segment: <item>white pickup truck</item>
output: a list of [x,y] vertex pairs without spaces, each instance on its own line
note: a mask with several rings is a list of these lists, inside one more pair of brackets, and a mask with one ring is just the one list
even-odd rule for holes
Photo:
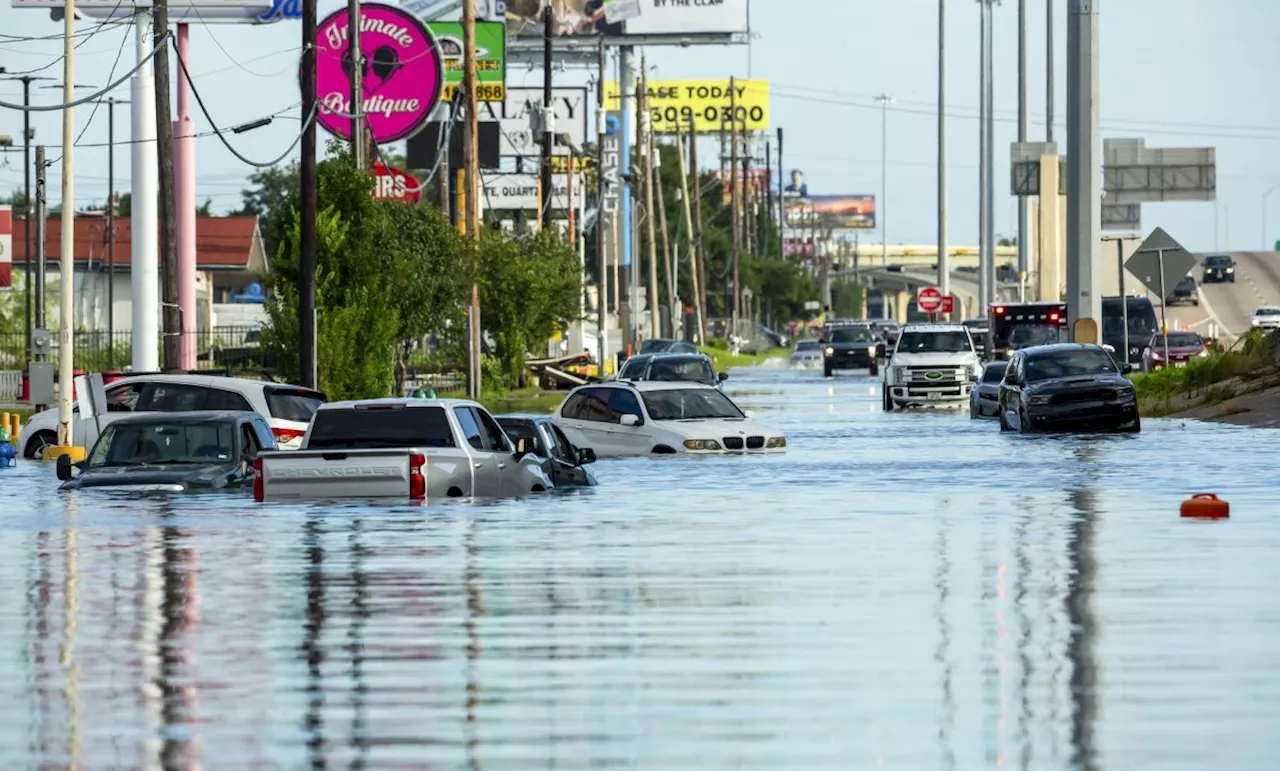
[[981,371],[982,365],[968,329],[960,324],[908,324],[901,329],[895,346],[884,369],[883,396],[883,409],[887,412],[897,408],[929,405],[958,407],[967,404],[973,384],[972,379]]
[[354,498],[397,498],[411,500],[451,497],[517,497],[553,488],[544,471],[542,459],[531,453],[526,439],[514,444],[486,409],[472,401],[444,399],[376,399],[327,403],[315,411],[299,450],[260,453],[255,462],[254,497],[259,501]]

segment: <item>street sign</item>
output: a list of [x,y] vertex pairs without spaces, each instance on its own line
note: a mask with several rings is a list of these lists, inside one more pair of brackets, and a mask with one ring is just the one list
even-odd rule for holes
[[952,314],[954,311],[954,297],[949,295],[943,297],[941,307],[939,312],[943,314]]
[[943,297],[937,288],[933,287],[925,287],[920,289],[917,295],[917,305],[920,312],[930,314],[939,312],[943,305]]
[[1193,269],[1197,263],[1197,258],[1185,250],[1180,244],[1161,228],[1157,227],[1138,248],[1125,264],[1127,271],[1138,279],[1152,292],[1163,299],[1164,293],[1170,289]]
[[415,177],[407,172],[393,167],[389,167],[379,162],[375,164],[374,170],[375,178],[373,197],[380,200],[398,200],[413,203],[419,202],[421,196],[420,183]]

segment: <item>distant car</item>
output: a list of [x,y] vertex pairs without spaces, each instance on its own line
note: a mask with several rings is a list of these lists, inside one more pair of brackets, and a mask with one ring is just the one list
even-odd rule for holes
[[789,346],[790,340],[788,336],[777,332],[766,326],[761,326],[760,331],[771,343],[776,348],[785,348]]
[[671,339],[652,339],[643,341],[637,353],[642,354],[669,353],[698,353],[697,347],[690,343]]
[[1017,268],[1012,264],[1006,263],[998,266],[996,273],[997,281],[1004,283],[1017,283],[1020,277]]
[[820,341],[809,339],[798,341],[790,356],[789,362],[792,367],[816,367],[822,364],[823,358],[823,349]]
[[1098,345],[1066,343],[1022,349],[1013,353],[999,390],[998,405],[1001,431],[1035,432],[1040,431],[1102,430],[1140,433],[1140,419],[1134,385],[1124,376],[1131,370],[1129,365],[1118,365],[1110,353]]
[[986,358],[987,354],[986,341],[990,326],[988,320],[983,318],[978,318],[974,319],[968,319],[961,322],[969,331],[976,349],[981,357]]
[[711,359],[703,353],[665,353],[657,354],[636,355],[628,359],[619,373],[618,381],[646,381],[691,382],[720,387],[722,382],[728,378],[728,373],[716,373]]
[[1251,324],[1253,328],[1266,329],[1273,329],[1280,328],[1280,307],[1270,306],[1260,306],[1253,312]]
[[532,452],[546,460],[543,469],[556,488],[594,486],[599,483],[587,465],[596,462],[594,450],[590,448],[576,448],[548,416],[516,415],[502,415],[494,417],[510,439],[514,441],[524,438],[532,442]]
[[1165,349],[1166,345],[1164,335],[1158,333],[1154,334],[1144,349],[1142,368],[1144,372],[1150,372],[1170,364],[1176,367],[1183,367],[1193,358],[1208,356],[1208,350],[1202,338],[1194,332],[1180,331],[1168,332],[1168,361],[1165,360]]
[[1205,256],[1202,264],[1203,270],[1202,280],[1204,283],[1227,282],[1234,283],[1236,279],[1235,270],[1235,260],[1229,254],[1211,254]]
[[823,346],[823,371],[825,377],[831,377],[835,370],[866,369],[872,377],[877,376],[879,372],[878,356],[882,343],[879,336],[870,325],[851,325],[833,328],[821,342]]
[[991,418],[997,418],[999,414],[998,402],[1000,385],[1008,365],[1008,361],[996,361],[986,364],[983,371],[978,377],[970,394],[970,419]]
[[148,413],[119,418],[106,426],[83,462],[73,464],[68,456],[60,456],[56,468],[61,490],[100,488],[139,492],[178,492],[204,490],[236,489],[252,484],[255,474],[253,462],[262,450],[277,450],[270,428],[261,415],[251,411],[221,412]]
[[1200,304],[1196,281],[1193,277],[1188,275],[1183,278],[1177,283],[1172,291],[1165,299],[1165,305],[1170,306],[1189,303],[1197,308]]

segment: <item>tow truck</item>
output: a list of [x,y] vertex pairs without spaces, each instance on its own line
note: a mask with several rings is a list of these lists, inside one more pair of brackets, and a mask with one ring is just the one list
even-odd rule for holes
[[1068,307],[1066,303],[1020,303],[1016,304],[993,304],[988,313],[992,345],[990,360],[1007,360],[1011,352],[1023,348],[1069,341],[1068,326]]

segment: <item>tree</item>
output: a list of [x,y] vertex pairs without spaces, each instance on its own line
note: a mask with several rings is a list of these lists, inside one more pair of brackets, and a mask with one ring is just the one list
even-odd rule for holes
[[197,207],[196,214],[197,217],[208,217],[213,216],[211,210],[212,201],[211,198],[207,198],[205,202],[201,206]]
[[242,206],[231,213],[235,215],[253,215],[261,218],[261,230],[267,254],[275,254],[280,244],[292,228],[294,214],[289,207],[296,201],[299,182],[299,167],[295,161],[287,165],[280,165],[259,170],[250,175],[249,180],[254,187],[241,190]]

